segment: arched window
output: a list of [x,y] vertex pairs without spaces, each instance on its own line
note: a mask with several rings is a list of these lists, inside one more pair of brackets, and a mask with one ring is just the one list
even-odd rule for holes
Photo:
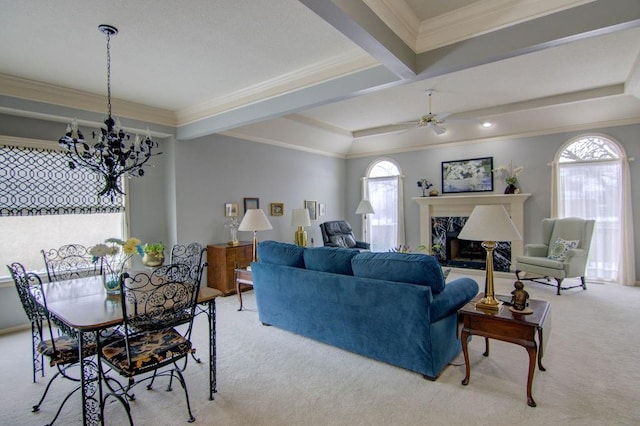
[[[557,217],[579,217],[596,220],[587,266],[586,277],[591,280],[629,283],[628,280],[635,281],[635,268],[628,263],[634,263],[633,246],[625,239],[632,238],[633,232],[626,229],[631,219],[629,198],[630,193],[625,177],[626,159],[623,148],[611,139],[600,135],[589,135],[575,138],[567,142],[559,151],[556,158],[557,172],[556,185]],[[633,271],[633,277],[628,277],[630,265]],[[630,244],[631,253],[628,252]]]
[[387,251],[404,243],[404,219],[402,189],[402,175],[399,167],[392,159],[378,159],[369,165],[366,176],[363,180],[363,198],[369,199],[375,212],[363,223],[368,242],[371,242],[371,251]]

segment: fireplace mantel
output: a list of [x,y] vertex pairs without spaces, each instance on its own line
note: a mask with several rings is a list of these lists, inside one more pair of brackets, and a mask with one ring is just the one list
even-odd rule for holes
[[[489,195],[461,195],[449,196],[417,197],[411,198],[419,204],[420,210],[420,244],[424,244],[427,248],[432,246],[431,228],[433,217],[468,217],[476,205],[480,205],[499,204],[503,205],[511,217],[514,224],[524,239],[524,203],[531,194],[491,194]],[[515,257],[523,254],[524,241],[514,241],[511,245],[511,263],[514,264]]]

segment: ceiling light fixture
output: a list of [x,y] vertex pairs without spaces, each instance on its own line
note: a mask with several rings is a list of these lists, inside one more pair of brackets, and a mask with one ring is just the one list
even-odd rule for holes
[[489,128],[493,126],[493,123],[488,121],[486,121],[482,123],[482,127],[485,128]]
[[98,196],[109,195],[112,201],[114,196],[119,194],[124,195],[121,186],[121,177],[126,175],[130,177],[144,175],[143,167],[152,156],[160,153],[152,153],[159,146],[152,139],[148,128],[142,139],[137,134],[134,140],[130,143],[130,135],[123,130],[118,119],[114,120],[112,116],[111,95],[111,73],[110,38],[118,33],[118,29],[110,25],[99,25],[99,30],[106,35],[107,43],[107,86],[108,116],[105,121],[106,129],[101,127],[100,132],[92,131],[93,144],[88,143],[79,129],[76,118],[68,125],[65,135],[59,139],[59,143],[66,151],[70,169],[81,167],[89,169],[105,177],[105,186],[98,194]]

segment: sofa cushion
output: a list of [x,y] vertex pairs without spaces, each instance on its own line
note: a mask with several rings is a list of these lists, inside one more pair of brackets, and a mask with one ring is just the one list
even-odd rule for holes
[[390,253],[360,253],[353,257],[351,262],[354,276],[364,277],[397,282],[405,282],[420,285],[429,286],[433,294],[441,293],[445,286],[445,282],[441,266],[438,263],[433,256],[422,254],[413,254],[388,252]]
[[303,254],[305,250],[304,248],[293,244],[284,243],[275,241],[268,240],[259,243],[257,249],[258,258],[260,262],[279,265],[303,268],[305,267]]
[[351,263],[352,258],[359,253],[357,251],[343,248],[331,247],[310,247],[303,251],[304,262],[306,269],[346,275],[353,275]]

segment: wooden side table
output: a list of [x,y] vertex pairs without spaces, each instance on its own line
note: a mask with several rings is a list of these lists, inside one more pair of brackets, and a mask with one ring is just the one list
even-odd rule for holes
[[252,273],[253,271],[241,268],[235,268],[235,279],[236,293],[239,299],[240,306],[238,310],[239,311],[243,310],[242,294],[240,286],[243,284],[253,286]]
[[[485,294],[480,294],[458,311],[459,319],[462,324],[461,340],[465,363],[466,373],[465,377],[462,381],[462,385],[468,385],[470,376],[470,367],[468,351],[468,341],[471,334],[485,337],[485,349],[484,356],[489,356],[489,338],[495,339],[520,345],[526,349],[529,355],[529,364],[527,386],[527,404],[532,407],[537,406],[532,396],[532,385],[536,361],[540,370],[546,371],[541,362],[546,340],[550,330],[550,302],[529,299],[529,307],[533,310],[533,314],[525,315],[511,312],[508,306],[502,305],[498,312],[476,309],[475,304]],[[536,343],[536,334],[539,339]]]

